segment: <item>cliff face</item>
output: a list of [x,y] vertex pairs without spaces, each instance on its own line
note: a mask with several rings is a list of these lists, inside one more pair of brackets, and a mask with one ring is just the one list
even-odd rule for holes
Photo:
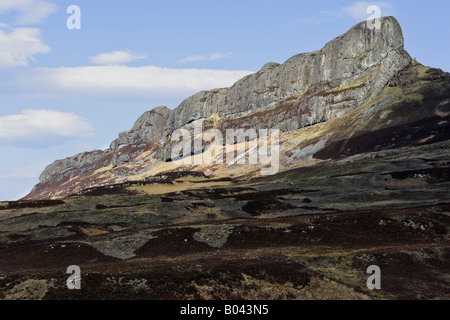
[[[344,113],[346,109],[352,106],[343,106],[343,101],[354,100],[353,106],[370,95],[376,95],[398,71],[402,69],[410,62],[410,58],[403,48],[403,38],[401,29],[396,20],[392,18],[384,18],[380,30],[369,30],[366,23],[358,24],[345,34],[326,44],[322,50],[310,53],[300,54],[291,58],[283,64],[268,63],[258,72],[239,81],[231,88],[207,92],[201,92],[187,99],[171,114],[169,122],[172,129],[179,128],[193,119],[206,118],[217,113],[221,118],[231,116],[235,117],[241,114],[275,107],[277,103],[298,94],[304,94],[314,88],[321,90],[358,83],[362,83],[362,77],[367,77],[364,86],[347,94],[336,94],[333,99],[321,96],[317,96],[308,107],[312,110],[313,118],[319,118],[324,114],[325,119]],[[287,130],[292,130],[318,121],[314,119],[309,119],[304,121],[279,124]],[[302,105],[300,109],[307,107]]]
[[[268,63],[259,71],[240,80],[231,87],[197,93],[183,102],[174,111],[162,106],[142,114],[130,131],[121,133],[108,150],[80,154],[63,160],[59,160],[48,166],[42,174],[39,183],[25,199],[52,198],[76,193],[86,188],[132,180],[138,180],[160,172],[179,170],[199,170],[213,176],[219,169],[223,173],[224,167],[217,166],[193,168],[182,168],[170,162],[172,146],[171,136],[175,130],[182,128],[191,130],[194,120],[203,120],[205,128],[217,128],[223,132],[227,129],[245,128],[262,129],[279,129],[283,132],[281,149],[283,162],[281,170],[296,163],[315,159],[311,155],[343,137],[343,133],[321,128],[322,136],[313,135],[309,126],[326,123],[337,123],[338,119],[353,117],[351,121],[362,121],[356,126],[361,133],[371,129],[375,124],[369,121],[379,109],[390,107],[403,93],[388,90],[399,85],[401,71],[409,70],[409,90],[419,90],[414,85],[425,80],[425,67],[413,65],[410,56],[404,49],[402,31],[397,21],[392,17],[380,18],[380,29],[369,28],[366,22],[358,23],[346,33],[329,42],[319,51],[296,55],[282,64]],[[365,120],[355,114],[363,106],[370,108],[370,117]],[[395,117],[380,125],[386,127],[402,124],[402,117]],[[438,72],[436,80],[448,82],[448,75]],[[233,172],[234,176],[244,175],[244,171]],[[410,122],[427,113],[422,112]],[[356,132],[347,132],[351,137]]]

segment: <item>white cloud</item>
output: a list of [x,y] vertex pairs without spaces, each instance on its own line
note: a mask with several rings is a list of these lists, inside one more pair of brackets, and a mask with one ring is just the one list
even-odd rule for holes
[[21,112],[20,114],[10,115],[0,117],[0,144],[11,144],[37,146],[47,145],[47,142],[51,142],[69,138],[85,136],[93,134],[93,127],[88,121],[73,113],[70,113],[44,109],[34,110],[29,109]]
[[[46,166],[50,164],[50,162],[37,162],[39,163],[35,163],[28,165],[16,168],[10,171],[0,171],[0,179],[34,179],[39,178],[40,175],[46,167]],[[2,190],[1,188],[0,191]]]
[[0,0],[0,13],[17,12],[17,15],[15,23],[21,25],[25,25],[38,24],[44,22],[47,17],[51,14],[57,11],[57,6],[48,1],[44,0]]
[[206,57],[201,55],[195,55],[197,56],[192,56],[184,58],[178,61],[181,63],[195,62],[199,61],[206,60]]
[[34,73],[25,76],[29,78],[19,79],[19,83],[42,93],[47,92],[60,94],[64,93],[78,93],[98,95],[105,97],[123,96],[128,97],[140,96],[145,98],[175,96],[185,96],[199,91],[230,86],[243,77],[254,72],[242,70],[238,71],[205,69],[178,69],[162,68],[154,66],[135,67],[121,66],[85,66],[82,67],[40,68],[34,70]]
[[[27,27],[11,28],[9,24],[0,23],[0,68],[7,68],[19,66],[27,67],[31,61],[35,61],[34,56],[38,54],[45,54],[50,51],[50,47],[42,42],[40,30],[36,28]],[[13,25],[27,26],[44,22],[50,14],[56,12],[57,7],[49,1],[43,0],[0,0],[0,15],[5,14],[9,14],[13,19]]]
[[212,54],[209,58],[209,60],[215,60],[225,58],[229,56],[231,54],[227,53],[224,54],[220,53],[214,53],[216,54]]
[[140,55],[135,53],[131,51],[114,51],[107,53],[101,53],[97,55],[90,58],[90,62],[95,64],[104,65],[118,65],[127,63],[136,60],[142,60],[148,58],[144,55]]
[[30,61],[34,61],[34,55],[39,54],[47,54],[51,49],[40,40],[40,33],[39,29],[33,28],[18,28],[8,33],[0,29],[0,68],[6,68],[18,66],[28,66]]
[[381,10],[381,16],[388,16],[393,14],[393,5],[388,2],[372,2],[360,1],[362,2],[357,2],[349,6],[342,8],[342,12],[348,16],[356,20],[361,21],[365,20],[369,18],[371,14],[367,14],[367,9],[372,5],[378,6]]
[[203,55],[197,55],[184,58],[178,61],[180,63],[185,64],[191,62],[195,62],[208,60],[210,61],[225,58],[231,55],[231,53],[215,53],[207,56]]

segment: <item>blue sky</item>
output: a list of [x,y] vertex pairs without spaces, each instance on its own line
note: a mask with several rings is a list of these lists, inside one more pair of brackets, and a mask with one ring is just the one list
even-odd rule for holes
[[[80,152],[106,148],[119,132],[128,130],[142,113],[157,106],[166,105],[173,109],[185,98],[197,91],[229,86],[246,74],[257,71],[267,62],[283,62],[293,55],[320,49],[327,42],[345,32],[353,25],[369,17],[365,10],[370,4],[379,5],[382,16],[394,15],[402,26],[405,38],[405,46],[410,54],[424,64],[450,71],[450,43],[449,2],[444,0],[414,1],[321,1],[277,0],[180,1],[32,0],[0,0],[0,200],[14,200],[28,193],[47,164]],[[68,18],[67,9],[70,5],[77,5],[81,11],[81,30],[68,30],[66,23]]]

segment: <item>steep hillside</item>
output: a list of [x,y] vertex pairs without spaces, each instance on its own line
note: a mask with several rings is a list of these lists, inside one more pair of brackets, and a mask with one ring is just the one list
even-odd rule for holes
[[[297,55],[282,64],[268,63],[258,72],[242,79],[230,88],[201,92],[185,100],[178,108],[171,110],[165,107],[159,107],[145,113],[137,121],[131,130],[120,134],[107,150],[84,153],[63,160],[59,160],[47,167],[40,177],[40,182],[25,199],[48,199],[66,196],[90,187],[141,180],[162,172],[181,171],[200,171],[212,179],[227,176],[247,178],[260,175],[263,164],[245,165],[206,164],[187,166],[180,161],[172,161],[173,137],[175,130],[183,129],[193,132],[195,124],[201,121],[203,130],[218,129],[225,138],[227,129],[277,129],[281,130],[280,143],[280,166],[276,172],[326,159],[406,145],[416,145],[446,140],[450,75],[439,70],[425,67],[412,60],[403,47],[402,29],[393,17],[381,18],[381,29],[370,29],[365,22],[360,23],[341,36],[329,42],[319,51]],[[419,133],[410,137],[412,127],[423,126]],[[201,148],[204,153],[213,145],[204,142]],[[224,140],[224,145],[220,152],[226,153],[230,143]],[[409,137],[406,141],[400,137]]]

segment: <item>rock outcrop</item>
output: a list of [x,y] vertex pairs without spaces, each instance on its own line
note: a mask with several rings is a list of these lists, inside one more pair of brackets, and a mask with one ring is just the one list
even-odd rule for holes
[[147,141],[155,139],[160,139],[162,135],[167,128],[168,120],[172,112],[172,111],[165,106],[162,106],[146,112],[138,119],[131,130],[120,133],[118,138],[111,143],[110,148],[111,150],[115,150],[124,145],[129,145],[135,143],[140,143],[143,141]]
[[[153,172],[176,171],[176,167],[165,167],[170,160],[172,145],[171,136],[174,131],[181,128],[191,130],[194,121],[202,120],[206,128],[217,128],[223,132],[229,128],[280,129],[286,136],[300,129],[341,117],[371,103],[373,108],[385,106],[394,100],[386,98],[384,93],[400,73],[412,63],[410,55],[405,51],[402,29],[394,17],[380,18],[380,28],[371,28],[367,22],[358,23],[346,33],[327,43],[321,50],[297,55],[282,64],[268,63],[259,71],[236,82],[232,87],[200,92],[183,101],[177,109],[171,110],[166,107],[159,107],[145,113],[139,118],[131,130],[120,134],[107,150],[80,154],[49,165],[42,174],[39,183],[25,199],[54,198],[75,193],[90,187],[116,183],[151,176]],[[299,145],[283,144],[283,152],[294,154],[297,150],[289,150]],[[323,149],[326,141],[323,136],[321,140],[311,141]],[[212,174],[216,168],[206,168]],[[296,160],[291,157],[289,167]],[[159,165],[161,170],[155,170]]]

